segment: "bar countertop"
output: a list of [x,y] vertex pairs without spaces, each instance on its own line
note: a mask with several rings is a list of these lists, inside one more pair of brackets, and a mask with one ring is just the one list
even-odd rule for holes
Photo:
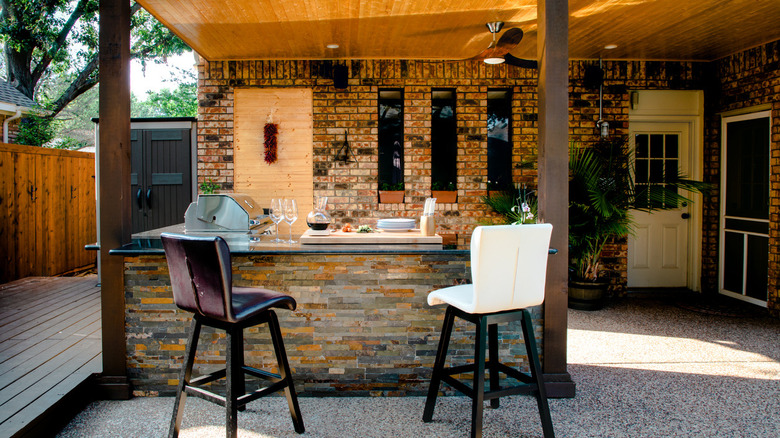
[[[270,242],[275,236],[264,234],[226,233],[185,233],[183,223],[167,227],[135,234],[132,237],[132,242],[115,249],[110,250],[108,254],[126,256],[153,255],[164,255],[159,235],[166,232],[171,233],[205,236],[219,235],[227,241],[232,255],[284,254],[352,254],[358,253],[369,254],[395,254],[399,253],[412,254],[440,254],[444,253],[455,254],[469,254],[468,250],[445,249],[439,244],[346,244],[332,245],[324,244],[276,243]],[[299,240],[300,236],[294,236],[294,240]]]

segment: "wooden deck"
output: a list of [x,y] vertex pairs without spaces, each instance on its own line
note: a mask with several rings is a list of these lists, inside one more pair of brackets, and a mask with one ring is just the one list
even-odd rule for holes
[[81,409],[83,395],[87,390],[92,374],[100,372],[102,367],[101,347],[100,289],[96,275],[78,278],[50,277],[30,277],[0,285],[0,437],[33,436],[51,432],[69,411]]

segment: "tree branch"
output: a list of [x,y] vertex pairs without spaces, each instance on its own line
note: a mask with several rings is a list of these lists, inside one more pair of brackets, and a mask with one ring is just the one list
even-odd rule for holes
[[78,76],[70,85],[50,107],[51,112],[48,117],[53,118],[67,106],[72,101],[98,83],[100,77],[97,73],[99,62],[99,57],[95,54]]
[[69,34],[78,20],[83,16],[86,11],[85,6],[88,0],[80,0],[79,2],[63,27],[60,31],[56,39],[50,48],[45,53],[40,61],[36,66],[32,73],[33,83],[37,83],[40,78],[49,66],[56,53],[62,49],[66,41]]

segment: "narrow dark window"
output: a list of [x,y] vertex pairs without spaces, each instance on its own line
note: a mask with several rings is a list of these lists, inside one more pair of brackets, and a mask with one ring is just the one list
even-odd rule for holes
[[404,153],[403,148],[404,141],[403,136],[403,95],[402,90],[380,90],[378,104],[379,117],[378,124],[378,143],[379,190],[403,190]]
[[487,104],[488,152],[488,190],[503,190],[512,188],[512,157],[511,104],[511,92],[507,90],[489,90]]
[[431,146],[431,158],[432,164],[431,173],[433,190],[456,190],[457,137],[456,112],[456,102],[454,90],[432,90]]

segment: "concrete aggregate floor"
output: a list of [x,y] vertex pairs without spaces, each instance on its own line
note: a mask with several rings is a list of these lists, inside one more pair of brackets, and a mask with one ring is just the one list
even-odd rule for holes
[[[569,371],[578,388],[576,398],[549,400],[557,437],[780,437],[780,320],[766,317],[766,311],[734,301],[722,303],[725,309],[741,309],[734,317],[708,306],[698,313],[693,304],[675,305],[676,297],[666,294],[631,294],[596,312],[569,310],[568,351]],[[351,398],[299,398],[308,437],[467,437],[470,429],[470,400],[464,397],[439,397],[432,424],[421,422],[424,397]],[[174,399],[161,397],[92,403],[59,433],[58,437],[157,437],[166,435]],[[536,404],[532,397],[517,396],[501,399],[500,409],[485,409],[483,437],[542,437]],[[253,438],[296,437],[284,399],[279,396],[253,401],[239,417],[240,437]],[[217,406],[191,396],[187,401],[181,437],[224,437],[224,411]]]

